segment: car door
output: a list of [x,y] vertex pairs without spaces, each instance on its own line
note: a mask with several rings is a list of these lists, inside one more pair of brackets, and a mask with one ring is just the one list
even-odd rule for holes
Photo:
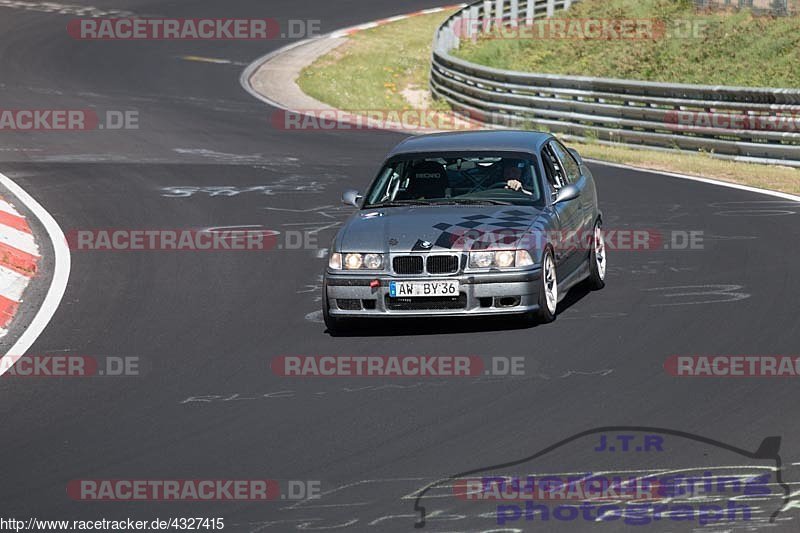
[[[550,240],[554,247],[557,274],[558,280],[563,280],[580,266],[582,257],[579,252],[578,239],[580,230],[583,223],[582,206],[579,199],[558,203],[551,207],[554,212],[556,228],[556,237]],[[550,141],[543,147],[541,155],[546,177],[551,188],[554,200],[558,191],[569,183],[567,174]]]
[[590,253],[592,247],[584,245],[590,243],[589,236],[593,233],[596,199],[596,193],[591,175],[585,165],[581,165],[571,152],[559,142],[555,140],[551,142],[556,154],[563,165],[569,183],[578,187],[580,191],[580,196],[576,201],[581,204],[581,221],[579,225],[579,234],[581,246],[580,254],[581,258],[586,259]]
[[573,171],[578,177],[577,183],[581,191],[581,203],[583,207],[584,223],[584,230],[592,232],[597,213],[597,194],[592,174],[575,150],[570,150],[556,140],[556,145],[560,148],[559,157],[563,154],[563,158],[566,158],[565,164],[568,168],[568,175]]

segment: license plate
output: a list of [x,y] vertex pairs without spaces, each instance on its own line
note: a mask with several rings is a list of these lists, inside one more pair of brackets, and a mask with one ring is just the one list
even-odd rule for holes
[[390,297],[415,297],[448,296],[458,296],[459,292],[459,282],[456,280],[449,280],[443,281],[440,280],[436,281],[394,281],[390,282]]

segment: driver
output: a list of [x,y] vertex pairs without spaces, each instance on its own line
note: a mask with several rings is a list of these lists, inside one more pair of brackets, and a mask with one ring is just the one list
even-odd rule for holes
[[503,179],[506,183],[505,188],[524,193],[528,195],[534,195],[531,191],[524,189],[521,181],[522,171],[521,165],[523,164],[517,160],[511,159],[503,159]]

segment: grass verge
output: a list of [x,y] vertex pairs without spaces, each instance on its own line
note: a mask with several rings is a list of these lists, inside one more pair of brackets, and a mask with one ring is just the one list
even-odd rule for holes
[[350,111],[361,110],[397,110],[417,108],[423,106],[444,109],[441,103],[431,102],[429,98],[429,60],[431,52],[432,37],[436,29],[454,11],[436,13],[416,16],[356,33],[345,43],[328,54],[321,57],[302,71],[297,83],[305,93],[336,108]]
[[[302,72],[298,81],[301,89],[314,98],[343,110],[400,110],[427,107],[444,110],[448,106],[440,102],[431,102],[427,95],[432,36],[436,28],[450,13],[442,12],[428,15],[421,15],[357,33],[346,43],[330,53],[321,57]],[[800,195],[800,170],[789,167],[758,165],[715,159],[706,154],[683,152],[672,153],[603,145],[591,143],[572,143],[586,157],[651,169],[687,174]]]
[[[583,0],[554,15],[566,26],[556,28],[551,23],[539,22],[529,31],[496,30],[475,43],[465,42],[455,55],[472,62],[497,68],[531,72],[631,79],[679,83],[765,87],[800,87],[800,16],[779,17],[755,16],[748,10],[721,12],[698,12],[692,0]],[[582,21],[598,21],[628,20],[642,25],[642,32],[622,34],[637,38],[614,38],[613,33],[604,32],[605,39],[583,38],[592,31]]]

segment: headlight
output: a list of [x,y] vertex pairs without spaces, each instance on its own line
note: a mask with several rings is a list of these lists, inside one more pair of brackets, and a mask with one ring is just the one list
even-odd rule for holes
[[369,254],[365,254],[363,262],[365,268],[373,270],[381,269],[383,262],[383,258],[381,254],[376,254],[373,253]]
[[486,268],[491,266],[494,262],[494,252],[471,252],[470,255],[470,267],[477,268]]
[[354,253],[350,253],[345,256],[345,269],[355,270],[361,268],[363,262],[363,258],[361,254]]
[[347,270],[379,270],[383,268],[384,261],[383,254],[377,253],[370,253],[366,254],[356,253],[331,253],[329,260],[329,268],[336,270],[346,269]]
[[528,251],[524,250],[502,250],[498,251],[491,251],[471,252],[469,256],[469,264],[470,268],[491,268],[489,267],[504,268],[521,267],[533,265],[533,261]]
[[513,251],[499,251],[495,253],[495,262],[498,267],[503,268],[514,267],[515,255]]
[[336,270],[342,270],[342,253],[332,253],[329,258],[329,268]]

